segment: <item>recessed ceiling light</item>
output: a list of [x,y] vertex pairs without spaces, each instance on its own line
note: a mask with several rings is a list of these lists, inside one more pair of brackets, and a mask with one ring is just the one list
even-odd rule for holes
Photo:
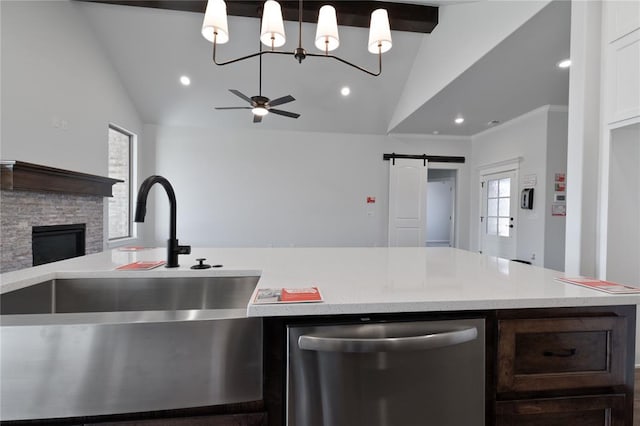
[[464,118],[462,117],[458,117],[453,121],[457,124],[462,124],[464,122]]
[[435,135],[439,134],[439,131],[434,131],[431,133]]
[[570,67],[571,63],[571,60],[569,59],[565,59],[557,63],[557,67],[562,68],[566,68]]
[[191,83],[191,81],[189,77],[184,75],[180,77],[180,83],[185,86],[189,86]]
[[348,96],[350,93],[350,88],[347,86],[343,86],[345,87],[342,87],[340,92],[342,96]]

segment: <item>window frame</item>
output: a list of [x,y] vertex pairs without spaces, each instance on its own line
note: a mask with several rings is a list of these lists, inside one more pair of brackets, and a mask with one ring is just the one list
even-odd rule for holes
[[[136,228],[133,223],[134,213],[134,190],[136,186],[137,164],[137,135],[133,132],[119,125],[110,122],[108,125],[107,141],[109,153],[109,131],[112,130],[128,137],[129,141],[128,158],[129,165],[128,170],[129,177],[128,182],[128,189],[129,195],[127,216],[128,222],[128,231],[126,236],[110,237],[109,203],[107,203],[107,218],[106,223],[107,227],[106,236],[109,247],[115,247],[129,241],[137,238]],[[107,164],[108,170],[109,165]]]
[[[507,238],[512,237],[512,228],[507,227],[507,235],[502,235],[500,227],[500,219],[507,219],[507,224],[509,224],[509,219],[512,218],[511,212],[513,206],[510,204],[514,201],[511,196],[511,187],[514,183],[511,178],[500,177],[502,178],[487,179],[486,183],[487,185],[487,191],[486,210],[484,213],[486,218],[485,225],[485,232],[489,235],[500,237],[505,237]],[[500,215],[500,208],[501,202],[507,198],[509,201],[509,216]],[[501,191],[502,181],[509,179],[509,194],[505,196],[500,194],[503,192]],[[489,187],[492,181],[497,182],[497,192],[495,197],[491,197]],[[491,215],[489,210],[490,200],[496,200],[496,215]],[[489,229],[489,223],[491,218],[496,219],[495,233],[491,233]]]

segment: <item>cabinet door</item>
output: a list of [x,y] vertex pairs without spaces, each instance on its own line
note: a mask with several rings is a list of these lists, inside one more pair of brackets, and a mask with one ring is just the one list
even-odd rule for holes
[[497,376],[498,392],[511,392],[538,391],[613,386],[625,383],[626,338],[627,324],[626,317],[587,317],[544,319],[512,319],[499,321],[499,335]]
[[640,116],[640,2],[636,1],[603,1],[605,21],[605,32],[603,36],[605,40],[603,83],[605,88],[604,103],[607,123],[611,124]]
[[627,35],[640,28],[640,3],[635,1],[608,1],[603,4],[607,18],[606,21],[607,25],[606,38],[606,42],[611,43]]
[[544,399],[498,402],[496,406],[496,426],[565,426],[569,425],[592,426],[623,426],[625,422],[624,414],[625,400],[625,395],[609,395],[605,396],[594,396]]

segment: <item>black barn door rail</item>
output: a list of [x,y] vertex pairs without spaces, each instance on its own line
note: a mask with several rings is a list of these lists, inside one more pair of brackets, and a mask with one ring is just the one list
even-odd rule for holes
[[426,166],[426,161],[432,162],[447,163],[465,163],[465,157],[457,156],[436,156],[423,154],[419,155],[413,154],[400,154],[393,153],[389,154],[383,154],[383,161],[392,160],[392,165],[395,165],[395,159],[419,159],[424,160]]

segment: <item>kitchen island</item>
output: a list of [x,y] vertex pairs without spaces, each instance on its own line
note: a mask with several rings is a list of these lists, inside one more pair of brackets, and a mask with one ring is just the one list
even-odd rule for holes
[[[137,251],[114,250],[6,273],[0,275],[0,294],[55,278],[99,278],[233,276],[260,276],[257,288],[299,288],[317,286],[322,293],[325,302],[314,304],[256,305],[247,300],[247,316],[254,317],[448,311],[467,310],[594,306],[636,304],[640,302],[640,295],[612,295],[556,281],[563,273],[457,249],[447,248],[196,248],[190,256],[180,256],[180,268],[160,268],[144,271],[117,271],[116,267],[136,261],[165,260],[166,254],[164,247]],[[223,266],[217,269],[191,270],[197,258],[206,258],[208,263]]]
[[[556,281],[562,273],[506,260],[449,248],[267,248],[263,249],[194,249],[192,256],[181,256],[179,268],[158,268],[147,271],[118,271],[117,266],[140,260],[149,261],[164,259],[165,249],[148,249],[137,251],[111,251],[3,274],[0,294],[47,281],[84,278],[104,279],[260,276],[256,289],[318,287],[325,301],[319,303],[258,305],[247,300],[246,317],[263,319],[263,333],[265,342],[263,408],[268,415],[268,424],[284,424],[285,410],[287,326],[302,324],[380,322],[480,318],[486,323],[486,424],[512,424],[519,421],[546,421],[582,416],[620,424],[631,424],[632,411],[635,326],[635,305],[640,301],[638,295],[612,295]],[[206,262],[223,266],[215,269],[191,270],[196,258],[207,258]],[[560,352],[554,352],[537,346],[551,342],[560,342]],[[540,358],[522,357],[521,345],[525,350],[539,349]]]

